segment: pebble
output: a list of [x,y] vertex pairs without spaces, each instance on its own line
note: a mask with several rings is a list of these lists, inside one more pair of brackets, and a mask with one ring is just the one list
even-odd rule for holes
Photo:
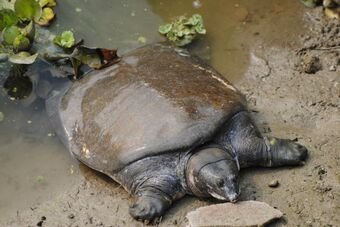
[[306,73],[310,74],[314,74],[318,71],[322,69],[322,66],[320,60],[318,56],[306,55],[304,56],[303,57],[301,63],[300,62],[303,71]]
[[279,186],[279,181],[275,179],[276,180],[272,180],[268,185],[270,187],[274,188]]
[[69,220],[70,219],[72,219],[76,216],[75,215],[71,213],[71,214],[68,215]]
[[336,71],[336,66],[333,65],[329,67],[329,71]]

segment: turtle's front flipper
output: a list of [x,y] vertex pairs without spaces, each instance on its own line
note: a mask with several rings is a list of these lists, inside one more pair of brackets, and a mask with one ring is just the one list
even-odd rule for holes
[[257,128],[254,124],[248,112],[243,111],[238,113],[230,119],[222,129],[215,141],[217,143],[223,146],[230,147],[238,157],[241,168],[244,167],[257,166],[270,167],[290,165],[300,165],[307,157],[307,149],[303,146],[287,139],[267,138],[262,136]]
[[148,222],[155,221],[163,215],[165,211],[169,208],[172,203],[172,199],[162,191],[155,188],[150,188],[148,189],[144,189],[144,191],[139,195],[138,196],[136,202],[131,206],[130,207],[129,212],[131,216],[137,220],[145,221]]
[[285,139],[279,139],[271,137],[265,137],[264,140],[266,145],[267,151],[267,164],[269,167],[272,166],[298,165],[302,165],[307,157],[307,149],[303,146],[291,140]]
[[136,199],[135,203],[131,206],[129,212],[134,219],[149,222],[155,221],[163,215],[166,210],[170,207],[174,200],[181,198],[185,194],[185,190],[182,187],[181,180],[176,171],[177,167],[183,165],[184,163],[179,162],[180,156],[177,154],[165,154],[161,155],[148,157],[132,163],[124,168],[118,173],[115,175],[115,179],[123,185]]

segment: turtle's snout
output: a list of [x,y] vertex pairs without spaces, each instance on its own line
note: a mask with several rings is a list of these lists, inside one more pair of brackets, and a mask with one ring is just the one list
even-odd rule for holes
[[232,202],[233,203],[237,202],[238,199],[240,195],[240,189],[239,191],[238,187],[232,187],[229,185],[228,187],[227,185],[214,192],[210,192],[210,195],[215,198],[219,200]]
[[226,200],[230,201],[232,203],[238,202],[237,201],[240,195],[240,191],[237,185],[232,185],[235,187],[225,187],[225,194]]
[[238,199],[239,195],[239,193],[233,193],[231,194],[230,194],[227,196],[229,201],[232,203],[236,203]]

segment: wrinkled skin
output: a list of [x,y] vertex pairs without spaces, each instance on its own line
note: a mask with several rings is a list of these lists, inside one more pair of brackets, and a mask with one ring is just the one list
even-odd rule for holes
[[284,139],[262,137],[250,117],[248,112],[242,111],[227,121],[215,138],[207,145],[185,153],[181,152],[173,154],[168,154],[147,158],[131,164],[118,173],[116,176],[124,187],[137,197],[136,201],[130,208],[130,213],[135,219],[148,222],[154,221],[161,217],[174,201],[182,197],[186,194],[192,194],[198,197],[205,198],[212,197],[219,200],[224,201],[236,202],[240,194],[239,185],[239,167],[243,168],[259,166],[262,167],[297,166],[303,164],[307,157],[307,149],[303,146],[290,140]]
[[265,167],[273,167],[291,165],[301,165],[307,157],[307,149],[291,140],[263,137],[253,122],[247,110],[244,97],[232,84],[211,67],[186,53],[179,53],[171,47],[157,44],[137,49],[122,57],[119,63],[103,70],[94,72],[71,85],[70,89],[65,88],[53,92],[46,104],[48,113],[59,137],[77,159],[92,168],[106,174],[122,185],[129,193],[135,196],[135,201],[128,210],[134,219],[149,222],[159,219],[175,201],[188,194],[203,198],[214,198],[224,201],[236,202],[240,193],[239,188],[239,169],[258,166]]
[[200,171],[198,177],[199,181],[205,182],[204,187],[205,185],[206,189],[210,196],[215,198],[219,200],[225,201],[236,202],[240,194],[238,172],[237,167],[235,161],[222,160],[215,163],[204,166]]

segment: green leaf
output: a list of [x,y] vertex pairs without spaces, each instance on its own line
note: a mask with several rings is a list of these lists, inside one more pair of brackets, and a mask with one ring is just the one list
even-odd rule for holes
[[30,53],[26,52],[22,51],[24,52],[20,52],[17,54],[9,56],[9,61],[15,64],[30,64],[34,63],[37,57],[38,57],[38,53],[31,55]]
[[171,29],[172,28],[172,24],[167,24],[159,26],[159,33],[164,34],[168,33]]
[[72,31],[65,31],[60,35],[56,36],[53,41],[56,44],[64,48],[71,48],[75,43],[75,39]]
[[56,6],[56,1],[54,0],[39,0],[39,3],[42,8],[45,7],[52,7]]
[[27,37],[31,42],[34,40],[35,34],[35,23],[34,25],[33,21],[29,21],[31,22],[25,27],[21,30],[21,33]]
[[316,0],[300,0],[301,3],[307,7],[312,8],[316,7],[320,1]]
[[98,69],[105,67],[119,61],[119,57],[117,55],[117,50],[113,49],[113,50],[101,48],[91,48],[83,46],[78,46],[80,47],[75,48],[74,52],[71,55],[71,57],[76,59],[80,61],[83,64],[85,64],[91,67],[91,68]]
[[16,0],[15,5],[14,4],[15,11],[18,17],[24,20],[31,20],[38,21],[40,18],[42,13],[42,9],[38,2],[34,0]]
[[13,45],[13,43],[16,37],[20,35],[21,34],[20,29],[16,26],[12,25],[14,26],[7,27],[3,30],[2,34],[3,42],[8,45]]
[[21,51],[28,50],[30,46],[30,42],[29,39],[22,34],[19,35],[14,39],[13,46],[16,50]]
[[99,69],[107,67],[121,60],[117,55],[117,50],[115,49],[95,48],[91,48],[83,46],[76,46],[71,54],[49,54],[44,56],[44,58],[50,61],[57,61],[63,59],[69,59],[71,62],[74,70],[75,78],[80,78],[79,69],[82,64],[88,65],[90,67],[95,69]]
[[206,30],[203,25],[204,24],[199,24],[195,26],[195,31],[199,34],[206,34]]
[[44,9],[43,7],[41,18],[37,21],[37,25],[38,24],[42,26],[46,26],[49,25],[52,20],[54,19],[55,15],[53,9],[49,7],[45,7]]
[[192,25],[203,24],[203,20],[201,15],[197,14],[193,14],[195,15],[192,15],[191,20],[192,21]]
[[0,12],[0,31],[1,31],[6,27],[14,25],[16,25],[18,21],[18,18],[13,10],[7,9],[1,9]]

